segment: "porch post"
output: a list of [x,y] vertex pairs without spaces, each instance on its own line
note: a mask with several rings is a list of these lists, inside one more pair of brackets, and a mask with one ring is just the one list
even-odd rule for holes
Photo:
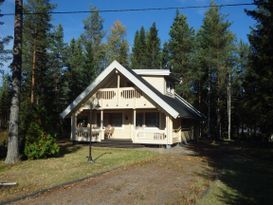
[[104,139],[103,124],[103,110],[101,110],[100,113],[100,127],[101,135],[101,139]]
[[76,129],[77,121],[77,117],[74,112],[71,117],[71,136],[70,137],[71,141],[74,141],[76,138]]
[[133,132],[132,137],[132,141],[134,142],[135,141],[136,133],[136,109],[133,109],[133,130],[132,134]]
[[170,146],[172,143],[172,137],[173,123],[171,118],[167,115],[166,116],[166,129],[167,141],[166,148],[170,148]]

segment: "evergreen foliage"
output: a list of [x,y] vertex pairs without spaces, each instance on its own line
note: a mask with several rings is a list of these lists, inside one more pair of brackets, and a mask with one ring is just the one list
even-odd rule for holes
[[159,69],[161,66],[161,53],[160,44],[160,40],[158,36],[158,31],[155,23],[153,23],[148,33],[147,32],[146,49],[146,55],[147,63],[146,68],[153,69]]
[[[102,38],[103,39],[105,35],[105,31],[103,29],[103,23],[104,21],[100,15],[96,7],[91,7],[90,12],[91,10],[91,14],[84,21],[84,32],[81,37],[83,46],[86,52],[90,52],[85,56],[90,57],[92,58],[87,61],[92,61],[93,67],[88,69],[95,69],[95,75],[97,75],[104,69],[105,65],[105,46],[102,42]],[[93,76],[90,80],[92,80]]]
[[169,52],[169,65],[172,71],[175,75],[180,81],[176,83],[176,92],[180,95],[185,97],[189,97],[190,89],[190,79],[189,73],[192,68],[192,64],[193,60],[192,59],[194,36],[194,30],[188,25],[186,17],[177,11],[176,16],[170,30],[170,40],[168,44]]
[[24,150],[24,155],[29,159],[39,159],[51,157],[56,156],[59,152],[60,149],[57,143],[55,138],[49,134],[46,134],[38,124],[34,122],[32,122],[29,127],[26,133],[25,138],[26,138]]
[[132,69],[145,69],[147,64],[147,58],[146,53],[147,55],[146,48],[146,35],[144,27],[142,26],[140,30],[136,32],[134,40],[134,44],[132,49],[131,66]]
[[85,66],[84,61],[85,63],[85,57],[82,46],[81,41],[79,40],[72,39],[68,47],[66,52],[68,57],[66,63],[66,69],[64,75],[65,80],[68,82],[68,101],[70,102],[76,98],[82,91],[84,88],[83,80],[82,82],[83,76],[83,71]]
[[162,53],[161,64],[161,68],[166,69],[168,69],[170,67],[169,63],[170,59],[170,55],[169,46],[168,42],[165,42],[163,45]]
[[273,115],[273,80],[272,82],[273,74],[273,4],[273,0],[257,0],[253,2],[258,6],[255,10],[247,11],[247,14],[257,21],[256,27],[252,28],[251,32],[249,36],[250,45],[249,68],[247,71],[244,87],[246,91],[246,95],[245,102],[248,108],[248,112],[253,113],[258,116],[255,120],[254,126],[256,131],[258,127],[260,132],[266,137],[270,137],[273,132],[273,121],[272,123]]
[[9,110],[11,101],[11,86],[10,77],[7,75],[3,75],[2,80],[2,85],[0,88],[0,130],[3,129],[7,129],[8,126],[9,112],[10,114]]
[[[225,112],[226,108],[226,88],[227,78],[229,74],[230,67],[232,67],[234,60],[232,56],[234,55],[233,49],[234,49],[233,45],[234,35],[229,31],[230,23],[225,20],[225,16],[221,14],[218,7],[211,7],[206,13],[203,23],[200,30],[198,34],[198,41],[200,48],[200,63],[199,68],[204,70],[200,73],[205,73],[205,77],[204,86],[206,86],[208,91],[206,95],[207,106],[208,126],[208,136],[212,135],[221,138],[223,128],[225,128],[224,117],[222,116],[226,116]],[[216,124],[217,126],[212,126],[212,124]],[[211,4],[214,5],[213,1]]]

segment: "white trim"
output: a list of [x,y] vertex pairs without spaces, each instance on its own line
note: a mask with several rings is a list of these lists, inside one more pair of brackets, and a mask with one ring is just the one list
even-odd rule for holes
[[64,118],[72,112],[83,100],[87,100],[88,96],[92,96],[92,95],[101,82],[115,69],[116,69],[125,76],[141,90],[145,93],[146,97],[147,97],[155,104],[174,118],[177,118],[179,115],[179,113],[157,95],[148,87],[142,82],[138,79],[130,72],[124,67],[116,61],[113,61],[94,81],[63,111],[60,116]]
[[157,76],[169,76],[170,74],[170,70],[164,69],[133,69],[134,72],[139,75]]

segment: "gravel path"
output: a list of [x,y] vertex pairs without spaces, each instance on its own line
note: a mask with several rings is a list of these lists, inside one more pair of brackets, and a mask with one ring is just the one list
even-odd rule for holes
[[202,189],[197,190],[195,186],[200,178],[201,173],[204,172],[207,164],[201,157],[194,156],[193,153],[185,148],[176,147],[169,150],[158,149],[157,151],[160,152],[158,159],[119,169],[67,186],[49,191],[33,198],[26,199],[18,202],[16,204],[82,204],[100,204],[104,205],[115,204],[121,205],[122,204],[181,204],[181,201],[186,200],[189,204],[193,203],[194,199],[185,199],[190,196],[191,192],[202,192]]

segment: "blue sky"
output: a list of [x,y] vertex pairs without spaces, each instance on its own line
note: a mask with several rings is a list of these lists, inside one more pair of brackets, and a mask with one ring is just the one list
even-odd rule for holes
[[[169,37],[169,30],[174,18],[176,11],[172,10],[170,11],[156,11],[142,12],[120,13],[105,13],[101,14],[104,20],[104,28],[108,33],[111,26],[116,20],[120,20],[127,29],[127,36],[130,46],[132,46],[135,32],[143,25],[147,30],[153,22],[156,22],[161,40],[163,42],[167,41]],[[51,2],[57,5],[56,11],[84,10],[88,10],[91,5],[95,6],[99,9],[112,9],[135,8],[160,7],[190,6],[199,5],[208,5],[210,0],[130,0],[74,0],[76,1],[68,0],[52,0]],[[252,9],[255,7],[249,6],[247,7],[236,7],[222,8],[221,12],[227,15],[226,19],[232,23],[231,30],[237,37],[237,38],[247,42],[247,35],[250,30],[250,26],[253,26],[255,22],[245,14],[244,10],[245,8]],[[65,41],[68,42],[74,37],[75,38],[79,37],[83,31],[83,21],[89,14],[72,14],[70,15],[53,15],[53,25],[62,24],[64,28]],[[206,9],[192,9],[188,10],[181,10],[180,12],[186,15],[188,19],[188,23],[196,30],[198,30],[203,20]],[[1,26],[0,35],[12,35],[13,31],[13,16],[6,16],[1,19],[5,24]],[[1,8],[2,13],[14,12],[14,0],[6,0]],[[250,0],[216,0],[216,3],[222,4],[229,3],[248,3],[253,2]]]

